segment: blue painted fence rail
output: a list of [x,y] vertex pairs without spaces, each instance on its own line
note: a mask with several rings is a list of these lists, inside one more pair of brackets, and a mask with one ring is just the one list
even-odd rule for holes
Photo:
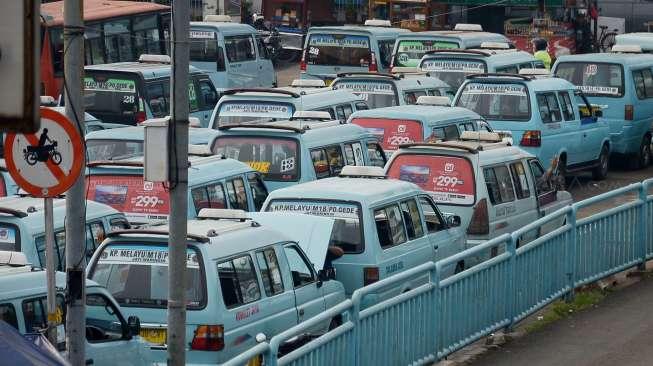
[[[504,235],[436,263],[426,263],[355,291],[350,299],[258,345],[226,363],[226,365],[242,365],[254,357],[262,356],[266,366],[286,365],[387,365],[424,364],[435,361],[499,329],[508,328],[562,296],[573,297],[574,289],[628,268],[642,265],[653,256],[653,197],[647,193],[653,186],[653,178],[576,203],[528,225],[509,235]],[[277,357],[280,345],[292,338],[303,334],[315,324],[331,319],[344,313],[342,325],[282,357]],[[362,310],[361,303],[365,297],[411,278],[429,275],[427,284]],[[485,254],[496,247],[500,249],[498,255],[451,277],[439,279],[440,268]],[[518,248],[516,244],[520,236],[561,218],[566,218],[562,226]],[[578,211],[596,204],[609,204],[611,208],[584,218],[578,218]],[[628,202],[616,205],[612,201],[625,196],[631,198]]]

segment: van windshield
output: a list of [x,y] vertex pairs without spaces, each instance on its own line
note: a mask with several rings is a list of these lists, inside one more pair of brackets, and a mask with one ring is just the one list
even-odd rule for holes
[[286,120],[292,117],[294,110],[292,103],[259,102],[253,101],[226,101],[220,104],[218,115],[218,126],[238,124],[262,120]]
[[483,73],[487,72],[487,67],[484,61],[469,59],[453,58],[449,59],[431,58],[423,61],[420,66],[422,70],[427,71],[433,76],[443,81],[455,90],[461,86],[467,75]]
[[345,34],[311,34],[309,39],[306,60],[309,65],[349,66],[356,67],[369,67],[371,56],[370,42],[369,37],[365,36]]
[[465,158],[427,154],[400,154],[393,159],[388,171],[388,177],[414,183],[430,193],[436,203],[447,205],[472,205],[475,200],[475,184],[472,164]]
[[249,165],[263,175],[264,180],[277,181],[297,181],[299,172],[298,140],[291,138],[269,137],[229,136],[223,136],[218,138],[213,149],[215,154],[220,154],[228,158],[236,159]]
[[[168,246],[161,246],[141,244],[116,244],[106,246],[100,254],[90,273],[90,279],[105,287],[113,296],[122,307],[137,307],[166,308],[168,296]],[[187,277],[185,289],[185,295],[188,309],[198,309],[206,303],[206,284],[200,257],[195,249],[187,248]]]
[[434,40],[400,40],[397,47],[395,66],[406,67],[417,67],[422,57],[427,52],[433,50],[459,48],[458,42]]
[[624,87],[623,68],[620,64],[610,63],[570,62],[561,62],[556,68],[555,74],[556,76],[567,80],[578,87],[586,96],[618,97],[622,97],[624,92]]
[[190,30],[190,60],[197,62],[216,62],[218,57],[216,36],[216,32],[211,31]]
[[363,79],[348,79],[337,80],[333,85],[333,89],[343,89],[351,92],[365,100],[368,105],[371,109],[378,108],[395,106],[399,105],[399,101],[395,85],[391,81]]
[[361,214],[358,205],[336,201],[322,201],[272,200],[265,211],[278,212],[291,212],[333,218],[335,222],[329,245],[340,247],[345,253],[362,253],[364,246],[362,239],[362,233],[360,224],[361,220]]
[[526,86],[522,84],[502,83],[478,83],[474,82],[466,84],[457,101],[456,106],[464,107],[473,111],[490,120],[526,121],[530,120],[530,105]]
[[120,175],[91,175],[86,177],[87,187],[87,199],[108,205],[119,211],[124,213],[128,220],[133,223],[144,223],[159,220],[164,220],[168,218],[169,206],[168,193],[161,183],[145,182],[142,175],[128,175],[124,174]]
[[423,129],[420,121],[383,118],[354,118],[351,123],[358,125],[365,128],[370,132],[377,136],[384,150],[393,151],[398,149],[400,144],[404,144],[423,141]]
[[145,154],[143,150],[144,146],[143,141],[135,141],[112,139],[89,139],[86,143],[88,158],[88,162],[127,159],[138,157],[141,157]]
[[87,69],[84,81],[84,95],[85,111],[92,114],[104,122],[111,123],[135,123],[136,114],[139,110],[139,97],[138,99],[136,76],[126,73],[112,73],[94,72]]

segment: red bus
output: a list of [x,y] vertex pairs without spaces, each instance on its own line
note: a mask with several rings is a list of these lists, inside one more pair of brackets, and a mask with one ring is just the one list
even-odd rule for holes
[[[171,9],[167,6],[146,2],[107,0],[84,0],[85,65],[135,61],[143,54],[165,54],[169,52],[166,41],[169,37]],[[41,95],[48,95],[56,98],[60,95],[63,81],[63,10],[64,0],[41,4],[42,25],[41,70]]]

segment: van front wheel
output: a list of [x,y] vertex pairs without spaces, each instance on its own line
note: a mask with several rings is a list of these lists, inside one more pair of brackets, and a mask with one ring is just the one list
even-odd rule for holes
[[592,171],[592,175],[594,180],[603,180],[607,177],[609,168],[609,151],[608,146],[604,145],[599,156],[598,164]]
[[637,156],[637,160],[638,168],[642,169],[646,168],[650,164],[651,154],[651,140],[649,136],[645,136],[641,143]]

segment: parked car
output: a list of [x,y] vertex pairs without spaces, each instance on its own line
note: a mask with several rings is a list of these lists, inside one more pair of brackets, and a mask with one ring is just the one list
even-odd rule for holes
[[[86,280],[86,312],[85,353],[86,363],[100,366],[121,365],[139,366],[153,363],[152,354],[148,346],[140,336],[140,320],[136,317],[131,316],[127,318],[115,300],[105,288],[92,281]],[[32,333],[42,333],[47,327],[47,304],[46,300],[47,288],[46,271],[34,270],[27,263],[27,258],[23,256],[19,263],[16,258],[18,253],[0,251],[0,319],[18,330],[21,334]],[[61,352],[66,352],[65,314],[66,300],[66,273],[56,272],[55,277],[57,314],[61,315],[61,322],[57,327],[57,341],[55,346]],[[11,258],[11,263],[6,262],[7,258]]]
[[[510,233],[573,202],[570,193],[558,189],[554,175],[551,171],[546,171],[535,156],[503,140],[498,133],[462,132],[461,140],[455,141],[403,144],[387,164],[385,170],[388,177],[415,183],[430,194],[434,201],[443,212],[459,216],[467,234],[467,247],[471,247],[506,233]],[[564,217],[546,226],[544,231],[532,232],[518,240],[518,245],[524,244],[562,225]]]
[[[242,211],[203,209],[196,220],[188,220],[186,297],[187,301],[186,324],[186,361],[192,364],[212,364],[221,363],[254,346],[260,332],[268,339],[297,324],[320,313],[344,300],[344,285],[323,275],[323,267],[332,222],[327,218],[286,217],[286,226],[297,225],[296,232],[302,231],[301,242],[284,232],[284,227],[272,228],[252,220]],[[114,232],[98,249],[87,268],[88,277],[106,287],[121,305],[126,313],[136,315],[143,320],[141,334],[150,343],[156,362],[165,362],[167,355],[165,344],[167,335],[168,243],[169,228],[164,226],[149,229]],[[329,319],[315,327],[315,333],[324,332],[342,320]],[[322,247],[308,256],[304,249]]]
[[[345,254],[332,262],[336,270],[336,279],[343,283],[348,297],[357,289],[429,261],[435,261],[454,255],[465,248],[465,235],[458,227],[459,217],[445,218],[429,195],[414,184],[394,179],[385,179],[382,168],[346,166],[339,176],[301,184],[271,192],[262,209],[267,212],[290,212],[334,218],[336,222],[329,244],[339,247]],[[407,290],[416,288],[426,282],[426,278],[416,278],[384,290],[380,293],[370,297],[367,305],[390,298]],[[442,276],[448,276],[465,268],[464,261],[443,269]]]
[[521,148],[538,157],[547,169],[553,165],[557,167],[557,171],[563,176],[570,172],[590,169],[595,179],[604,179],[608,173],[609,155],[612,150],[608,124],[598,116],[602,115],[592,107],[581,92],[577,92],[575,86],[563,79],[552,77],[538,77],[530,75],[506,74],[481,74],[469,77],[461,87],[455,99],[455,106],[468,108],[483,116],[494,130],[511,130],[513,139]]
[[651,160],[651,133],[653,121],[653,56],[636,53],[599,53],[559,57],[551,70],[556,76],[567,80],[578,87],[586,95],[589,102],[604,107],[603,116],[610,126],[611,152],[619,156],[622,164],[629,164],[634,167],[643,168],[649,165]]

